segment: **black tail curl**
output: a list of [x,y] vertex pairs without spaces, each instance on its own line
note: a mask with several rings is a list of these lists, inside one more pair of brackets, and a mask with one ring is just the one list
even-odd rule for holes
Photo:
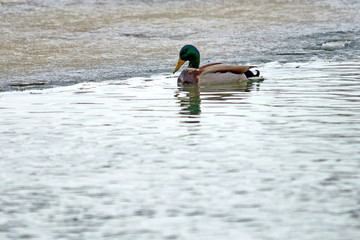
[[245,74],[247,78],[258,77],[260,76],[260,71],[256,70],[255,69],[256,73],[251,72],[253,71],[248,70],[243,74]]

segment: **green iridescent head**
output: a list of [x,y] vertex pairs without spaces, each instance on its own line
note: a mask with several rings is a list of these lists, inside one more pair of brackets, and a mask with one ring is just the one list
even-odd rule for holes
[[177,65],[173,73],[174,73],[187,61],[189,61],[189,68],[199,68],[200,60],[200,54],[196,47],[195,47],[192,45],[185,45],[180,51],[179,56],[179,60]]

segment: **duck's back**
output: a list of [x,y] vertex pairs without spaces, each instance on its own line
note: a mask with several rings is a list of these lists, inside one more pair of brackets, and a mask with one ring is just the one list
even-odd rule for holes
[[178,83],[183,84],[198,84],[202,85],[207,84],[217,84],[221,83],[242,82],[248,80],[244,73],[255,66],[231,65],[219,63],[211,63],[198,68],[200,69],[188,68],[182,71],[178,78]]

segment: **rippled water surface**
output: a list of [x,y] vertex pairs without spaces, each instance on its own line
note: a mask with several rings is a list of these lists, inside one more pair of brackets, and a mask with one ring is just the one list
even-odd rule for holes
[[[356,239],[360,232],[359,215],[360,174],[359,151],[360,87],[359,62],[343,63],[316,62],[303,64],[269,64],[263,67],[263,73],[269,76],[264,82],[251,84],[247,86],[234,85],[200,88],[177,88],[174,77],[157,76],[99,83],[87,83],[52,89],[2,93],[0,97],[1,125],[1,188],[0,235],[6,239],[30,238],[39,239],[279,239],[343,239]],[[338,68],[345,70],[339,74]]]
[[[360,117],[359,4],[355,1],[162,1],[58,1],[0,2],[0,81],[1,85],[0,100],[0,239],[142,239],[311,240],[315,239],[354,240],[360,237]],[[177,59],[179,48],[187,42],[199,46],[203,63],[216,61],[257,64],[266,80],[244,84],[198,87],[179,87],[176,83],[177,76],[171,74]]]

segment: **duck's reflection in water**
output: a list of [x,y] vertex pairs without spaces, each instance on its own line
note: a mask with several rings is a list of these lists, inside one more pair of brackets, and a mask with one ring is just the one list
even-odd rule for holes
[[202,86],[192,85],[185,85],[179,86],[178,90],[176,91],[175,96],[179,101],[180,107],[180,115],[187,115],[188,117],[194,119],[190,122],[199,122],[197,115],[201,115],[201,100],[215,100],[219,101],[227,99],[235,95],[239,92],[246,92],[250,91],[252,87],[252,82],[248,83],[235,83],[227,84]]
[[179,101],[181,109],[179,114],[186,115],[197,115],[201,113],[201,106],[200,91],[200,87],[196,85],[184,85],[186,86],[181,86],[177,92],[177,97]]

